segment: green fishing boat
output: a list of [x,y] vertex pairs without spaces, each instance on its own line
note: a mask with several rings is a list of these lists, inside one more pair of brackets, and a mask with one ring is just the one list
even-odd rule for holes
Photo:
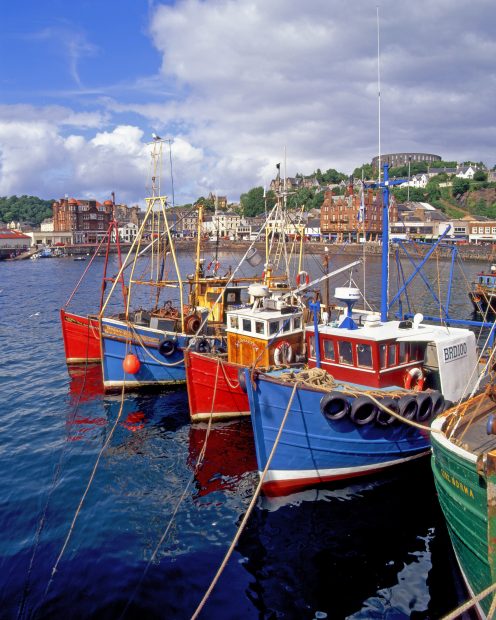
[[[485,618],[491,616],[490,612],[496,588],[496,415],[496,391],[491,387],[481,394],[471,398],[461,405],[453,407],[437,417],[432,424],[432,467],[436,488],[455,554],[469,594],[480,617]],[[482,599],[479,595],[486,590],[490,590]]]

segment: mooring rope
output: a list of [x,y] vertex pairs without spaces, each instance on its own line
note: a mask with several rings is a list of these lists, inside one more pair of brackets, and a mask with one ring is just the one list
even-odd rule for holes
[[214,391],[210,415],[208,421],[207,429],[204,441],[196,462],[194,470],[187,483],[174,509],[167,525],[155,547],[131,596],[128,600],[124,609],[120,615],[119,620],[124,617],[127,611],[134,600],[153,561],[154,561],[159,550],[167,536],[174,521],[177,513],[186,496],[189,489],[203,463],[212,426],[215,399],[217,387],[219,367],[219,363],[217,363]]
[[[60,563],[73,532],[76,522],[82,508],[85,499],[89,491],[95,477],[97,469],[104,452],[113,436],[121,417],[125,400],[125,373],[121,393],[121,401],[118,413],[115,421],[99,452],[91,473],[85,490],[81,498],[72,520],[70,527],[60,551],[52,568],[51,574],[43,596],[43,602],[46,598]],[[128,349],[130,344],[129,340],[125,343]]]
[[[30,582],[35,559],[41,537],[42,532],[46,522],[46,518],[52,495],[59,480],[63,461],[70,442],[66,441],[64,444],[53,474],[52,480],[44,507],[36,530],[33,548],[28,568],[22,595],[18,610],[17,617],[18,620],[23,616],[25,608],[30,591]],[[86,358],[84,366],[84,377],[82,385],[77,397],[72,413],[69,418],[69,425],[73,425],[77,415],[83,393],[85,388],[88,365],[89,337],[90,324],[88,321],[88,326],[86,348]]]
[[[471,598],[466,602],[442,618],[441,620],[453,620],[460,617],[462,614],[470,609],[476,604],[482,600],[487,596],[496,590],[496,583],[493,583],[492,585],[483,590],[477,595],[476,595]],[[491,619],[494,612],[493,608],[492,614],[487,616],[487,620]],[[495,597],[491,606],[491,610],[496,599]]]
[[244,529],[254,507],[262,488],[263,483],[278,444],[292,404],[299,382],[295,382],[289,401],[271,451],[264,469],[260,476],[260,479],[251,501],[228,550],[208,589],[190,619],[195,620],[201,612],[210,595],[218,581],[233,552],[236,545]]

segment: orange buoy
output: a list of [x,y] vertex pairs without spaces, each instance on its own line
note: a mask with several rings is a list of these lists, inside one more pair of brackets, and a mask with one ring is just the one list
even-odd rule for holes
[[127,354],[123,361],[123,368],[126,373],[135,375],[139,372],[141,364],[139,358],[134,354]]

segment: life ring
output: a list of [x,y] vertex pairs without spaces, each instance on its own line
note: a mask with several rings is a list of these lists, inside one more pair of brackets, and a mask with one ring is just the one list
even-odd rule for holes
[[406,389],[412,389],[416,391],[422,391],[424,386],[425,377],[421,369],[417,367],[414,367],[407,371],[404,384]]
[[280,366],[282,364],[290,364],[293,358],[293,350],[291,344],[287,341],[283,340],[276,345],[274,349],[274,362],[276,366]]
[[307,285],[309,284],[310,280],[308,273],[305,271],[300,271],[296,276],[296,282],[297,286],[299,286],[303,284],[303,283]]
[[188,334],[195,334],[201,326],[201,318],[196,314],[190,314],[185,318],[184,323],[185,332]]
[[168,357],[172,355],[176,349],[176,346],[174,342],[170,340],[165,339],[160,342],[158,349],[159,353],[165,357]]

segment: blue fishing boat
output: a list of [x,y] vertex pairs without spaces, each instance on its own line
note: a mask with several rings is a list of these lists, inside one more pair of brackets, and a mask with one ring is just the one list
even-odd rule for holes
[[381,312],[355,311],[354,306],[361,293],[356,287],[337,287],[337,298],[346,305],[336,318],[322,317],[319,301],[313,304],[314,323],[305,329],[308,358],[307,367],[300,370],[288,369],[269,372],[246,371],[245,375],[259,470],[266,495],[284,494],[305,487],[370,474],[428,455],[430,451],[429,422],[450,403],[460,399],[475,387],[478,378],[473,371],[477,364],[475,335],[471,330],[424,323],[420,312],[410,319],[389,320],[387,291],[388,255],[388,212],[389,192],[388,169],[385,165],[383,189],[383,218],[384,228],[382,269]]
[[[146,199],[147,208],[142,223],[99,314],[103,384],[105,390],[126,389],[133,390],[145,387],[161,387],[182,383],[186,381],[183,349],[192,345],[198,350],[209,350],[220,341],[207,324],[209,309],[198,304],[199,272],[202,264],[198,258],[196,274],[186,281],[182,280],[172,232],[167,213],[167,198],[160,192],[160,172],[162,160],[162,140],[156,140],[152,143],[152,195]],[[128,272],[125,305],[122,312],[107,313],[117,281],[121,279]],[[183,303],[185,288],[190,285],[189,304]],[[208,280],[214,286],[220,279],[225,285],[226,279],[213,277]],[[167,298],[163,298],[163,292],[167,290]],[[131,303],[137,304],[136,309],[132,308]]]

